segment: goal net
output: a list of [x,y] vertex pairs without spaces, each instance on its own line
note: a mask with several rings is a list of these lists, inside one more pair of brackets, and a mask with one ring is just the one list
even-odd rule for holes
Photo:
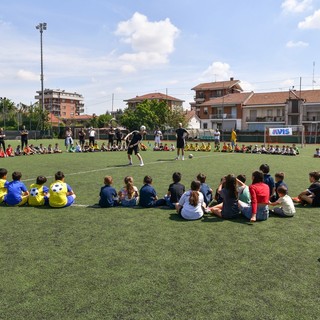
[[295,144],[300,145],[301,149],[304,146],[305,142],[305,129],[303,125],[287,125],[281,126],[277,125],[279,126],[265,126],[264,135],[264,143],[267,144]]

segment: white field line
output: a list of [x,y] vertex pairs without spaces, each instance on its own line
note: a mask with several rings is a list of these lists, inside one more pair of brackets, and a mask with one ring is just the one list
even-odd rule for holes
[[[95,172],[107,171],[116,169],[120,169],[129,167],[130,166],[123,165],[123,167],[116,166],[104,168],[82,171],[72,173],[64,174],[67,176],[79,175],[83,174],[87,174]],[[188,156],[186,156],[186,160],[183,161],[195,161],[198,158],[207,158],[215,156],[224,156],[227,154],[221,152],[217,153],[212,152],[212,154],[208,154],[200,156],[197,155],[197,156],[192,159],[188,159]],[[168,160],[164,160],[149,162],[144,162],[145,166],[148,165],[160,164],[167,163],[171,160],[169,159]],[[35,181],[35,178],[24,179],[23,181]],[[230,153],[232,154],[228,154],[228,156],[236,156],[236,153]],[[303,156],[300,155],[297,157],[302,158],[306,158],[310,156]],[[48,179],[54,178],[54,176],[47,176],[47,180]],[[138,167],[139,165],[137,161],[137,164],[132,166],[134,167]],[[255,155],[252,156],[259,156],[259,154]],[[276,155],[269,155],[272,156],[278,156]],[[181,161],[183,160],[176,160],[177,161]],[[174,162],[175,160],[172,160]]]

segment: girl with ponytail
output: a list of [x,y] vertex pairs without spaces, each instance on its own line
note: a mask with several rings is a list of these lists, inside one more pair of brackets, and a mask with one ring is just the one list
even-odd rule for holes
[[202,218],[204,212],[205,204],[204,200],[203,195],[200,191],[201,182],[194,180],[191,184],[190,190],[189,190],[183,194],[176,206],[177,213],[181,214],[181,217],[187,220],[196,220]]
[[120,190],[118,194],[119,196],[119,200],[121,201],[121,205],[125,207],[132,207],[138,204],[139,200],[139,194],[138,190],[136,186],[134,186],[133,179],[134,178],[130,176],[126,176],[124,179],[125,186]]

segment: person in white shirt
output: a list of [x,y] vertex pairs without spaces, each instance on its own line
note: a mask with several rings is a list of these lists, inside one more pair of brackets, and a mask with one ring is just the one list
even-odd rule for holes
[[89,130],[89,145],[92,145],[92,147],[95,143],[95,136],[96,132],[93,127],[90,127]]
[[277,207],[273,210],[269,210],[269,213],[273,213],[279,216],[284,217],[293,217],[296,211],[295,208],[292,198],[287,194],[287,188],[284,186],[280,186],[277,188],[277,192],[279,196],[279,199],[274,202],[271,202],[268,204],[272,206],[279,205],[282,207]]
[[220,143],[220,132],[217,128],[214,133],[214,140],[215,146],[218,146]]
[[177,213],[181,215],[181,217],[187,220],[196,220],[202,218],[206,206],[203,195],[200,191],[201,182],[194,180],[191,184],[191,189],[185,192],[181,197],[179,201],[176,205],[176,209]]
[[155,143],[155,147],[159,147],[161,142],[162,134],[161,130],[159,128],[158,126],[154,132]]

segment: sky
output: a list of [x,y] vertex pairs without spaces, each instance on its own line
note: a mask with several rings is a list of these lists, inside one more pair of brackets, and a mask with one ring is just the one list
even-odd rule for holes
[[126,108],[124,100],[148,93],[160,92],[185,101],[184,108],[189,109],[195,93],[191,88],[203,82],[224,81],[232,78],[239,80],[244,91],[264,92],[306,89],[320,89],[320,53],[320,0],[242,0],[219,1],[215,0],[93,0],[89,1],[69,0],[40,1],[36,0],[0,0],[0,97],[5,97],[16,103],[30,104],[35,102],[36,91],[41,90],[41,77],[40,32],[35,27],[40,23],[47,22],[47,30],[43,31],[43,52],[44,88],[76,92],[84,96],[85,114],[99,114]]

